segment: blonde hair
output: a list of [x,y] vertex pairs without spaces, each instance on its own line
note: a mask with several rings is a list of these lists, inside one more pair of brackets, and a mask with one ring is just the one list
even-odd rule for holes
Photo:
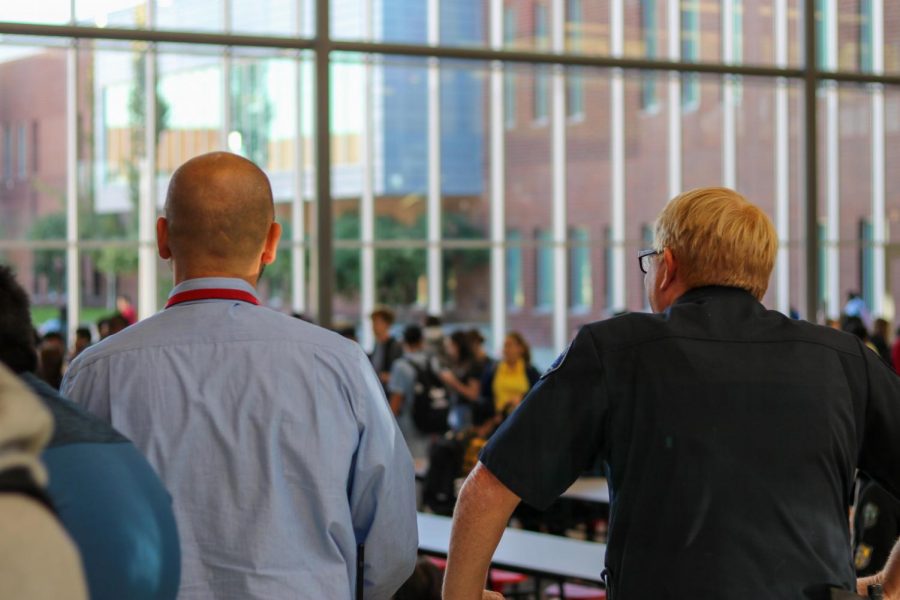
[[711,285],[731,286],[745,289],[760,300],[766,292],[778,245],[775,229],[769,217],[758,207],[733,190],[726,188],[699,188],[680,195],[672,200],[660,214],[655,227],[655,248],[661,251],[668,247],[678,262],[679,274],[689,288]]

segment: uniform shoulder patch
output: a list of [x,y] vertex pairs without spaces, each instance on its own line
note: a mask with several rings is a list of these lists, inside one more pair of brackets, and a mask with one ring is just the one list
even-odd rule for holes
[[540,380],[545,378],[560,368],[564,363],[567,357],[572,344],[570,343],[563,352],[559,355],[545,372],[541,375]]
[[869,502],[862,507],[863,527],[865,529],[869,529],[876,525],[879,515],[879,507],[875,503]]
[[856,550],[854,558],[854,565],[856,570],[860,571],[868,567],[871,561],[873,551],[873,547],[866,544],[860,544]]

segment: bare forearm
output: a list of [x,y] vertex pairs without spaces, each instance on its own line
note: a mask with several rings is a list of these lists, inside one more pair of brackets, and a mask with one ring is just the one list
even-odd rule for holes
[[900,540],[895,544],[883,569],[876,574],[868,577],[861,578],[857,580],[857,589],[859,594],[864,595],[867,593],[867,586],[874,584],[882,584],[886,600],[893,600],[900,599]]
[[392,413],[396,416],[399,416],[401,410],[403,405],[404,398],[402,394],[393,393],[395,394],[391,394],[389,402]]
[[464,484],[455,511],[446,573],[444,581],[443,596],[445,600],[476,600],[481,598],[491,558],[513,511],[520,499],[501,483],[484,465],[479,462]]

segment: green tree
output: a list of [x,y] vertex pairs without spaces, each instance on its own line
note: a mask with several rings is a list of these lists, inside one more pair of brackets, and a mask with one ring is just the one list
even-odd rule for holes
[[[391,305],[413,304],[417,298],[417,286],[419,278],[426,273],[426,250],[422,248],[391,248],[377,250],[375,265],[376,296],[379,302]],[[336,291],[344,296],[353,297],[358,294],[361,280],[361,264],[358,250],[337,249],[334,256]],[[427,225],[427,215],[421,214],[410,226],[386,215],[377,216],[375,226],[380,238],[390,240],[424,238]],[[485,252],[444,252],[442,259],[444,272],[479,269],[483,267],[490,261]],[[454,232],[456,238],[477,239],[484,233],[462,215],[452,213],[445,216],[445,230]],[[334,235],[337,240],[359,239],[360,226],[359,213],[349,212],[341,215],[334,221]]]
[[[44,276],[47,280],[49,290],[61,293],[65,290],[66,282],[65,250],[38,249],[34,251],[33,273],[38,276]],[[41,241],[50,240],[65,240],[67,232],[66,217],[65,212],[56,212],[39,218],[33,224],[28,233],[28,239]]]

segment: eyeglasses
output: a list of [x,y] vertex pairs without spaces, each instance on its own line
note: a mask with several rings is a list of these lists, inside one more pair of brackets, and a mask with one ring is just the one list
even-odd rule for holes
[[649,269],[650,263],[650,258],[658,255],[662,253],[662,250],[650,249],[647,249],[639,251],[638,256],[639,266],[642,273],[647,274]]

